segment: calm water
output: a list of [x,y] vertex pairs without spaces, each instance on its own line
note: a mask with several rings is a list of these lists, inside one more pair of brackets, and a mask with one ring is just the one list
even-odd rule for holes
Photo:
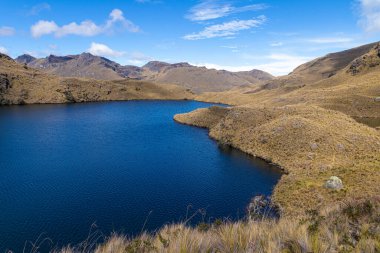
[[[106,235],[113,231],[136,234],[144,228],[151,231],[160,227],[164,224],[185,219],[189,208],[188,217],[199,209],[206,209],[205,221],[221,216],[233,219],[244,216],[246,205],[254,194],[269,194],[280,177],[279,171],[260,160],[255,160],[235,150],[219,148],[216,142],[208,138],[207,130],[175,123],[172,118],[175,114],[210,105],[191,101],[137,101],[132,102],[122,102],[58,105],[43,105],[0,107],[0,253],[8,248],[20,253],[25,242],[48,237],[57,245],[75,244],[85,239],[93,223]],[[200,221],[203,215],[197,215],[192,222]]]

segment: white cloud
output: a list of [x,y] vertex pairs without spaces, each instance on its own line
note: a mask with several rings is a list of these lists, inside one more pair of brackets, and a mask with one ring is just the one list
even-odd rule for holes
[[4,47],[0,46],[0,53],[4,54],[8,54],[8,50]]
[[380,0],[359,0],[360,8],[360,13],[361,17],[359,21],[359,23],[363,28],[366,32],[380,32]]
[[86,51],[94,55],[108,57],[120,57],[126,54],[124,52],[114,50],[107,46],[108,45],[92,42],[90,48]]
[[308,39],[307,42],[319,44],[330,44],[341,43],[345,43],[352,42],[353,40],[352,38],[338,37],[332,38],[334,37],[329,37],[331,38],[318,38]]
[[220,3],[215,0],[206,0],[191,8],[186,16],[187,19],[194,21],[203,21],[215,19],[231,15],[232,14],[249,11],[253,11],[260,10],[267,8],[266,4],[255,4],[238,7],[233,6],[229,3]]
[[255,68],[254,67],[253,65],[235,66],[222,65],[210,63],[190,63],[191,65],[201,67],[205,67],[209,69],[223,70],[232,71],[230,72],[248,71],[249,71]]
[[236,46],[221,46],[222,48],[233,49],[238,49],[238,47]]
[[98,43],[93,42],[92,44],[91,42],[90,48],[86,51],[94,55],[98,56],[116,58],[120,58],[118,59],[119,63],[120,61],[126,64],[140,65],[144,64],[149,61],[154,60],[150,57],[145,55],[145,54],[138,52],[134,52],[130,53],[122,51],[117,51],[104,44]]
[[162,3],[162,1],[158,0],[135,0],[135,2],[142,3],[154,3],[154,4],[158,3]]
[[137,65],[145,64],[146,62],[154,60],[153,59],[153,58],[142,53],[138,52],[134,52],[130,54],[129,55],[130,59],[128,61],[129,63]]
[[45,21],[41,20],[31,27],[31,33],[33,37],[37,37],[36,38],[46,34],[50,34],[58,31],[59,29],[58,25],[53,21]]
[[53,34],[57,37],[62,37],[67,35],[90,36],[94,36],[99,34],[112,32],[115,25],[117,24],[121,24],[123,28],[131,32],[138,32],[139,28],[130,21],[124,18],[122,10],[115,9],[109,14],[109,18],[104,25],[98,25],[90,20],[83,21],[79,24],[72,22],[66,25],[59,26],[53,21],[49,21],[41,20],[39,21],[31,27],[31,33],[33,37],[37,38],[46,35]]
[[[243,71],[249,71],[255,69],[265,71],[272,74],[276,76],[285,75],[289,73],[295,69],[295,68],[311,59],[310,57],[298,56],[283,54],[273,54],[259,58],[259,59],[268,61],[268,63],[252,65],[243,65],[237,66],[221,65],[210,63],[191,63],[195,66],[203,67],[220,70],[225,70],[234,72]],[[254,58],[258,58],[256,55]]]
[[283,54],[272,54],[265,57],[263,58],[266,58],[270,61],[267,63],[259,64],[254,66],[255,69],[259,69],[270,73],[276,76],[283,75],[285,75],[289,73],[295,69],[296,67],[309,61],[313,58],[311,57],[302,56]]
[[61,27],[56,27],[59,28],[55,31],[55,35],[58,37],[62,37],[68,35],[90,36],[93,36],[101,33],[103,29],[103,28],[98,26],[94,23],[92,21],[86,20],[88,21],[84,21],[79,24],[73,22],[69,24],[65,25]]
[[14,28],[5,26],[1,26],[3,27],[0,27],[0,36],[10,36],[14,35],[15,31]]
[[283,43],[281,42],[273,42],[275,43],[271,43],[270,46],[273,47],[278,47],[283,46]]
[[198,33],[195,33],[184,36],[183,38],[187,40],[198,40],[219,37],[230,37],[237,34],[240,30],[247,30],[262,25],[266,20],[266,16],[260,16],[257,18],[246,20],[236,20],[220,24],[212,25],[207,27],[202,31]]
[[42,3],[38,4],[34,6],[29,10],[28,15],[33,16],[33,15],[37,15],[41,12],[45,10],[50,10],[51,8],[51,6],[47,3]]

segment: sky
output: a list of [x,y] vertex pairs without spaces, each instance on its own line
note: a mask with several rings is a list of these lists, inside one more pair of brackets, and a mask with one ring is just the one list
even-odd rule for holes
[[140,66],[152,60],[158,60],[172,63],[181,62],[188,62],[193,65],[232,71],[242,71],[254,69],[260,69],[277,76],[287,74],[300,64],[323,55],[380,40],[380,0],[218,0],[59,0],[1,0],[0,31],[0,51],[14,57],[25,53],[38,57],[45,57],[51,54],[58,55],[78,54],[86,52],[105,57],[124,65],[135,65]]

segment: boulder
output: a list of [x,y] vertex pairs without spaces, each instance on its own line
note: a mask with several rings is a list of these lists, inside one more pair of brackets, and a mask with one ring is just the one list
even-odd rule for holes
[[315,151],[316,150],[318,149],[318,144],[316,143],[310,143],[310,146],[311,150]]
[[339,190],[343,188],[343,184],[342,180],[338,177],[337,176],[333,176],[331,177],[330,178],[330,179],[326,181],[325,186],[326,188],[335,190]]

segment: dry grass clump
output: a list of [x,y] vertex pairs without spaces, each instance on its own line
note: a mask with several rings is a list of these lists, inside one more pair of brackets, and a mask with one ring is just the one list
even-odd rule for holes
[[107,238],[105,242],[86,249],[78,247],[69,247],[53,252],[58,253],[90,252],[103,253],[145,252],[167,252],[171,253],[184,252],[256,252],[264,253],[293,252],[301,253],[316,252],[380,252],[380,203],[379,198],[363,200],[352,200],[339,203],[320,212],[310,210],[307,216],[301,219],[293,218],[282,218],[278,220],[263,219],[258,221],[225,222],[221,224],[210,224],[209,229],[192,228],[182,224],[167,225],[154,234],[143,234],[135,238],[129,238],[125,236],[114,234]]

